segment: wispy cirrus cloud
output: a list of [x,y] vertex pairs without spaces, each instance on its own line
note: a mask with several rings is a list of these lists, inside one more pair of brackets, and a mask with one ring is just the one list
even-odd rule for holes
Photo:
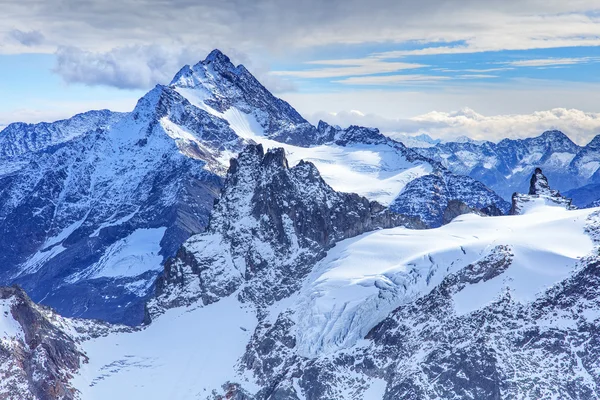
[[587,63],[596,62],[600,61],[600,58],[592,57],[583,57],[579,58],[553,58],[535,59],[521,60],[506,62],[505,64],[516,67],[537,67],[556,66],[560,66],[582,64]]
[[348,76],[357,76],[396,72],[403,70],[407,70],[428,67],[428,65],[414,63],[385,61],[380,59],[365,57],[367,58],[353,59],[325,60],[310,61],[304,64],[317,65],[327,65],[332,67],[305,69],[307,70],[273,71],[272,75],[300,78],[332,78]]
[[488,79],[497,78],[497,75],[485,74],[459,74],[451,76],[420,74],[405,74],[401,75],[389,75],[367,76],[355,76],[339,80],[332,81],[336,83],[347,85],[383,86],[402,84],[418,83],[423,84],[434,83],[442,81],[459,80]]
[[424,83],[430,83],[453,79],[447,76],[442,76],[419,74],[406,74],[404,75],[394,75],[372,76],[356,76],[334,81],[335,83],[339,83],[347,85],[381,85],[383,86],[399,84],[404,84],[413,82]]

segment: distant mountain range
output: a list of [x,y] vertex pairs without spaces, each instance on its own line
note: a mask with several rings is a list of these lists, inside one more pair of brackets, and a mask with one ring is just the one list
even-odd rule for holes
[[[596,399],[600,391],[600,208],[577,209],[554,185],[553,176],[563,188],[587,185],[567,192],[593,202],[599,155],[594,142],[581,148],[559,132],[548,132],[537,138],[494,143],[465,140],[449,143],[430,141],[426,147],[412,149],[372,128],[311,125],[287,103],[273,96],[242,66],[236,66],[218,49],[194,66],[185,66],[168,86],[158,85],[142,97],[131,113],[93,111],[50,124],[12,124],[0,133],[0,285],[0,302],[0,399],[71,400],[198,400]],[[504,199],[484,183],[503,191]]]
[[545,132],[538,137],[523,139],[504,139],[497,143],[486,141],[475,141],[466,139],[455,141],[438,143],[411,141],[413,150],[424,156],[439,162],[454,173],[467,175],[483,183],[508,200],[514,192],[527,191],[529,177],[537,167],[543,168],[545,175],[553,182],[554,187],[572,197],[575,205],[584,207],[600,198],[600,134],[584,146],[578,146],[563,133],[555,130]]

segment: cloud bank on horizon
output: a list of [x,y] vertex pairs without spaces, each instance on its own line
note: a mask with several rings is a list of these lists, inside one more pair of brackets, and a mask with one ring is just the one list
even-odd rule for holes
[[[481,139],[528,136],[536,130],[559,128],[581,143],[599,133],[597,124],[600,100],[600,5],[597,0],[564,1],[560,0],[424,0],[417,2],[403,0],[267,1],[190,1],[123,0],[117,4],[100,0],[28,0],[4,3],[0,21],[0,87],[0,125],[19,119],[30,121],[59,118],[99,105],[126,111],[143,92],[157,83],[167,83],[182,65],[198,62],[213,48],[221,48],[236,62],[244,64],[269,88],[312,119],[320,115],[337,124],[360,123],[381,127],[383,131],[425,132],[442,137],[468,135]],[[348,111],[360,110],[366,117]],[[472,109],[477,112],[453,111]]]
[[391,137],[402,140],[409,136],[417,136],[425,134],[434,139],[451,140],[466,137],[476,140],[498,141],[504,138],[510,138],[514,139],[539,136],[542,132],[550,130],[559,130],[564,132],[577,144],[585,146],[596,134],[600,134],[600,113],[586,113],[579,110],[559,108],[527,114],[514,114],[486,116],[468,108],[453,112],[433,112],[406,119],[389,119],[373,114],[364,114],[358,110],[344,111],[336,113],[318,113],[308,116],[312,123],[317,123],[320,119],[332,124],[342,126],[356,125],[376,127]]

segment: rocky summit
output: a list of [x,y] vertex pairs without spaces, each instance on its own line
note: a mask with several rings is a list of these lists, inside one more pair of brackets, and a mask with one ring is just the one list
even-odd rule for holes
[[408,217],[392,212],[379,204],[354,194],[338,193],[326,184],[313,164],[303,161],[290,169],[283,149],[271,149],[265,153],[262,145],[250,145],[232,161],[226,178],[221,197],[214,208],[207,232],[191,237],[180,249],[176,257],[167,261],[164,274],[158,279],[156,297],[149,302],[148,314],[150,318],[168,308],[191,304],[199,300],[206,305],[237,292],[241,298],[263,308],[291,295],[299,286],[314,265],[336,242],[370,231],[402,225],[413,228],[426,227],[418,218]]
[[568,199],[564,197],[556,190],[550,188],[547,177],[542,172],[541,168],[536,168],[530,180],[530,185],[528,194],[514,193],[512,199],[512,205],[510,213],[512,215],[523,213],[525,209],[531,208],[541,204],[563,207],[569,209],[573,208],[571,199]]

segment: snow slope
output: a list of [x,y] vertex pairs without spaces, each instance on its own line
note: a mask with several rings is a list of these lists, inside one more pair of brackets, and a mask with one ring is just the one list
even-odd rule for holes
[[236,369],[237,360],[242,356],[246,345],[256,325],[256,317],[252,308],[239,303],[235,296],[231,296],[218,303],[205,307],[179,308],[170,310],[147,327],[133,333],[118,333],[84,342],[84,349],[91,362],[83,366],[72,382],[81,392],[81,398],[86,400],[105,399],[123,400],[138,399],[151,400],[176,399],[180,400],[206,398],[215,390],[220,392],[221,386],[229,380],[242,380]]
[[524,215],[487,218],[471,214],[458,217],[451,224],[435,229],[417,231],[401,228],[381,230],[341,242],[316,266],[301,293],[301,299],[297,311],[299,353],[311,357],[353,345],[397,307],[422,296],[440,283],[445,277],[486,256],[497,245],[509,246],[514,256],[514,261],[505,273],[491,280],[469,287],[458,293],[454,299],[457,312],[463,314],[479,309],[498,297],[508,288],[515,299],[525,302],[532,301],[541,291],[566,278],[572,273],[579,259],[592,251],[594,245],[584,229],[590,210],[568,211],[560,207],[550,207],[540,203]]
[[227,121],[239,137],[261,144],[266,148],[284,148],[291,167],[302,160],[312,162],[316,166],[324,180],[336,191],[353,192],[388,206],[409,182],[433,171],[431,164],[420,162],[411,162],[395,149],[384,144],[367,144],[357,143],[344,146],[329,144],[307,147],[295,146],[270,139],[264,129],[254,115],[245,113],[234,106],[222,113],[204,104],[205,90],[201,88],[175,88],[179,93],[190,101],[193,105]]

